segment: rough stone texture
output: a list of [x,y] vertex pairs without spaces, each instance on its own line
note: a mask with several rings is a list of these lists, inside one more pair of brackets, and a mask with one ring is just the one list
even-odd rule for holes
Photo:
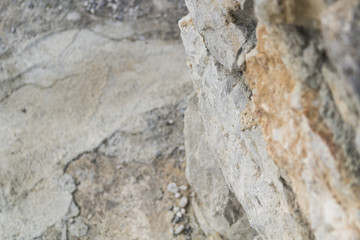
[[[232,211],[243,208],[251,225],[263,239],[360,239],[360,176],[359,73],[360,69],[359,38],[359,1],[277,1],[273,0],[241,1],[189,1],[187,5],[190,13],[179,22],[195,89],[185,120],[185,143],[187,154],[187,177],[197,193],[197,215],[200,219],[206,214],[208,222],[218,223],[217,232],[230,239],[235,234],[225,221],[218,221],[219,215],[207,213],[214,211],[213,205],[228,196],[227,190],[213,190],[214,184],[208,179],[218,179],[217,187],[226,185],[243,207],[233,207]],[[237,233],[250,231],[244,223]],[[199,220],[208,235],[208,226]],[[253,33],[256,27],[256,38],[244,33]],[[237,21],[242,18],[251,19],[251,24],[247,21]],[[221,182],[221,172],[225,181]]]
[[201,1],[191,0],[187,0],[186,4],[196,28],[203,36],[208,49],[211,53],[218,61],[229,69],[237,68],[236,63],[238,56],[247,52],[254,46],[256,20],[253,14],[252,15],[253,7],[252,1],[248,1],[243,4],[237,1],[211,0]]
[[211,150],[211,146],[206,142],[206,138],[204,134],[204,130],[198,110],[198,101],[197,97],[194,93],[190,98],[186,114],[185,139],[187,139],[186,145],[187,153],[187,177],[197,194],[197,196],[193,204],[198,221],[204,232],[208,235],[218,239],[218,234],[220,234],[228,239],[253,239],[257,234],[250,226],[244,211],[233,194],[227,187],[223,178],[221,171],[216,164],[214,154]]
[[[205,238],[197,226],[190,199],[187,205],[185,216],[179,224],[185,225],[182,233],[175,237],[171,230],[178,227],[170,222],[168,208],[179,201],[165,191],[168,183],[175,182],[179,185],[187,185],[184,172],[183,120],[187,96],[191,90],[191,80],[184,62],[185,56],[181,43],[171,37],[177,30],[165,21],[159,24],[156,19],[146,19],[130,22],[112,22],[84,13],[81,1],[32,0],[34,7],[28,8],[29,1],[0,1],[0,24],[6,31],[0,33],[0,78],[0,240],[67,240],[90,239],[95,240],[130,239],[183,239],[190,236],[201,240]],[[66,19],[67,13],[75,11],[80,14],[80,20]],[[14,24],[16,28],[15,34],[7,31],[9,24]],[[189,198],[192,189],[188,188],[180,193]],[[26,34],[32,32],[31,37]]]
[[[26,237],[34,237],[40,235],[43,230],[59,221],[67,212],[72,199],[73,183],[61,177],[63,168],[81,153],[94,149],[105,139],[120,130],[125,131],[129,128],[142,128],[146,123],[137,117],[139,113],[149,111],[159,106],[176,103],[176,91],[180,95],[182,86],[186,81],[186,75],[177,67],[170,71],[179,85],[175,86],[168,81],[161,85],[161,79],[167,79],[164,72],[160,70],[158,63],[167,58],[168,66],[161,69],[172,67],[176,55],[181,63],[181,47],[157,41],[146,42],[112,41],[89,30],[69,30],[46,38],[38,43],[19,48],[20,59],[3,61],[2,65],[11,65],[15,69],[24,69],[16,72],[9,79],[2,75],[2,87],[8,82],[17,85],[9,94],[1,97],[0,120],[1,129],[0,152],[2,157],[0,173],[0,180],[2,184],[0,221],[2,238],[7,239],[17,235],[19,239]],[[7,219],[19,219],[20,215],[24,225]],[[141,90],[142,98],[131,93]],[[167,95],[167,91],[175,91],[172,96]],[[145,79],[140,76],[145,72],[148,77]],[[154,98],[155,89],[158,93],[159,98]],[[117,57],[119,52],[123,53],[122,57]],[[133,160],[124,158],[123,162]],[[27,201],[23,201],[23,195],[26,196]],[[119,103],[123,105],[119,112]],[[105,46],[99,50],[98,45]],[[154,155],[157,149],[152,149]],[[150,153],[148,149],[144,155]],[[161,88],[164,92],[157,91]],[[146,105],[140,104],[146,101]]]

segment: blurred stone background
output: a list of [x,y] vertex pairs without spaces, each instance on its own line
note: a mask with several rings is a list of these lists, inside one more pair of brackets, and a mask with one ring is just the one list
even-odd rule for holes
[[[191,90],[191,82],[186,65],[184,48],[180,40],[177,22],[187,11],[183,1],[166,0],[140,1],[5,0],[0,2],[0,187],[0,239],[46,239],[50,240],[81,239],[102,240],[109,239],[186,239],[203,237],[193,217],[190,199],[191,191],[184,176],[185,160],[184,156],[183,123],[184,112],[187,105],[187,96]],[[174,193],[167,191],[167,185],[174,182],[180,188]]]

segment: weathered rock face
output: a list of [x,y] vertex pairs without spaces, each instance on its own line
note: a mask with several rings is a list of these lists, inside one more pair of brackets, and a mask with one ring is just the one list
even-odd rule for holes
[[[359,41],[359,1],[272,1],[224,1],[202,1],[188,0],[189,15],[183,18],[179,23],[195,90],[191,98],[185,119],[185,143],[187,154],[187,177],[197,193],[198,219],[207,217],[207,222],[198,220],[209,236],[214,231],[228,239],[251,239],[255,236],[254,228],[262,239],[360,239],[360,167],[359,80],[360,64]],[[231,191],[240,203],[231,207],[234,216],[239,213],[248,217],[236,218],[241,223],[234,232],[231,222],[227,221],[226,204]],[[249,228],[248,221],[253,228]]]
[[212,151],[211,146],[206,140],[203,124],[198,109],[198,97],[194,93],[189,102],[186,116],[185,137],[187,140],[186,145],[188,160],[187,176],[190,183],[194,188],[197,193],[197,201],[193,202],[198,221],[201,225],[204,232],[208,235],[216,237],[218,233],[229,239],[252,239],[257,235],[255,230],[251,228],[245,213],[241,206],[234,195],[227,187],[222,174],[215,160],[215,153]]

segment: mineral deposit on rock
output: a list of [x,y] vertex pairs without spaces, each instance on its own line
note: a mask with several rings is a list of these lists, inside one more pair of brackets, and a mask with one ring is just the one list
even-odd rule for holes
[[359,89],[360,57],[359,47],[360,37],[360,0],[340,1],[316,0],[312,1],[240,0],[197,1],[186,0],[189,13],[179,23],[194,87],[185,116],[185,143],[187,159],[187,178],[197,194],[194,203],[197,219],[207,235],[213,237],[215,232],[228,239],[252,239],[258,234],[257,239],[360,239],[360,120],[360,93]]

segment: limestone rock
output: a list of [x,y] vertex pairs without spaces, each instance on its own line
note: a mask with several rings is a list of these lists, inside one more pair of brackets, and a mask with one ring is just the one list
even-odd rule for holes
[[[179,23],[195,90],[190,99],[190,104],[185,116],[185,142],[187,158],[187,178],[197,194],[196,211],[199,221],[207,234],[212,235],[208,223],[215,223],[219,233],[230,239],[228,224],[215,215],[208,214],[210,206],[219,202],[225,203],[228,193],[232,192],[241,205],[231,209],[243,209],[251,225],[263,239],[360,239],[360,179],[359,70],[359,28],[358,13],[360,2],[355,0],[334,2],[325,0],[307,1],[294,0],[284,1],[269,0],[241,1],[195,1],[187,0],[190,14],[182,19]],[[235,10],[237,18],[255,19],[250,22],[233,20]],[[243,32],[254,32],[256,27],[256,39]],[[252,42],[256,49],[248,48],[246,41]],[[218,180],[217,186],[212,180],[224,177],[225,182]],[[244,231],[245,224],[238,228],[238,232]],[[244,4],[244,8],[234,8],[238,4]],[[237,61],[237,67],[232,67],[233,61]],[[238,54],[242,47],[247,50]],[[206,218],[208,225],[204,224]]]
[[[167,120],[157,121],[162,117],[175,117],[172,113],[182,114],[186,105],[186,101],[180,101],[191,85],[184,60],[185,56],[181,44],[173,41],[152,40],[130,41],[126,38],[136,34],[136,29],[129,33],[125,30],[130,29],[132,24],[93,24],[87,29],[71,29],[52,33],[22,42],[10,55],[3,55],[0,64],[0,189],[0,239],[46,239],[46,231],[49,239],[57,239],[51,236],[67,233],[66,226],[61,223],[79,214],[79,209],[74,205],[73,194],[76,187],[72,177],[64,172],[71,162],[75,161],[85,154],[97,151],[110,157],[118,156],[119,160],[113,168],[134,159],[149,164],[149,169],[158,149],[165,155],[182,144],[181,120],[170,126],[165,125]],[[160,188],[151,188],[155,191],[147,196],[151,201],[159,196]],[[112,220],[113,225],[107,225],[109,234],[118,231],[114,228],[116,221]],[[93,206],[79,206],[81,211]],[[123,32],[109,31],[119,27]],[[172,130],[174,138],[167,137]],[[162,124],[167,127],[159,128],[157,124]],[[57,224],[61,224],[60,228],[52,228]],[[89,192],[87,196],[91,197],[94,192]],[[134,141],[137,148],[134,152]],[[119,151],[119,144],[123,150]],[[139,226],[133,223],[134,228]]]
[[218,61],[227,68],[230,69],[236,68],[236,62],[239,55],[244,54],[251,50],[254,46],[255,36],[254,30],[256,25],[256,20],[253,13],[253,2],[248,0],[246,1],[216,0],[215,1],[209,0],[204,1],[189,0],[185,1],[191,17],[197,30],[204,38],[207,48]]
[[219,234],[229,239],[253,239],[257,234],[250,226],[245,213],[235,197],[227,187],[222,174],[215,161],[215,159],[210,149],[210,145],[206,143],[206,139],[204,135],[204,130],[198,110],[198,103],[196,94],[190,96],[188,108],[186,112],[185,127],[185,132],[187,159],[187,166],[186,171],[189,182],[197,193],[196,198],[192,201],[198,221],[204,232],[208,235],[215,235]]
[[[250,106],[250,93],[240,73],[226,71],[208,52],[202,37],[198,34],[189,20],[185,18],[180,23],[183,38],[191,69],[194,85],[197,90],[197,94],[191,98],[185,120],[185,126],[195,126],[185,128],[186,149],[188,162],[187,169],[187,175],[190,183],[201,198],[199,204],[210,209],[217,209],[226,202],[229,193],[221,179],[225,178],[226,182],[244,208],[252,225],[259,233],[267,238],[280,238],[286,231],[300,239],[307,234],[307,229],[296,223],[297,216],[290,211],[291,207],[287,201],[287,192],[279,179],[281,174],[267,154],[261,130],[258,126],[242,124],[253,116],[240,114]],[[273,222],[282,227],[282,232],[272,227]],[[246,224],[242,223],[245,232],[252,233]],[[238,206],[228,211],[237,211],[242,208]],[[210,180],[214,184],[218,182],[215,186],[209,185]],[[221,205],[216,207],[212,205],[217,203]],[[208,178],[214,178],[219,180],[213,181]],[[222,231],[218,233],[226,236]],[[235,239],[228,235],[228,239]],[[216,199],[208,198],[209,195]],[[203,214],[207,211],[202,209]],[[211,219],[210,216],[204,219]],[[226,209],[226,205],[221,208]],[[237,231],[241,231],[239,226]]]

